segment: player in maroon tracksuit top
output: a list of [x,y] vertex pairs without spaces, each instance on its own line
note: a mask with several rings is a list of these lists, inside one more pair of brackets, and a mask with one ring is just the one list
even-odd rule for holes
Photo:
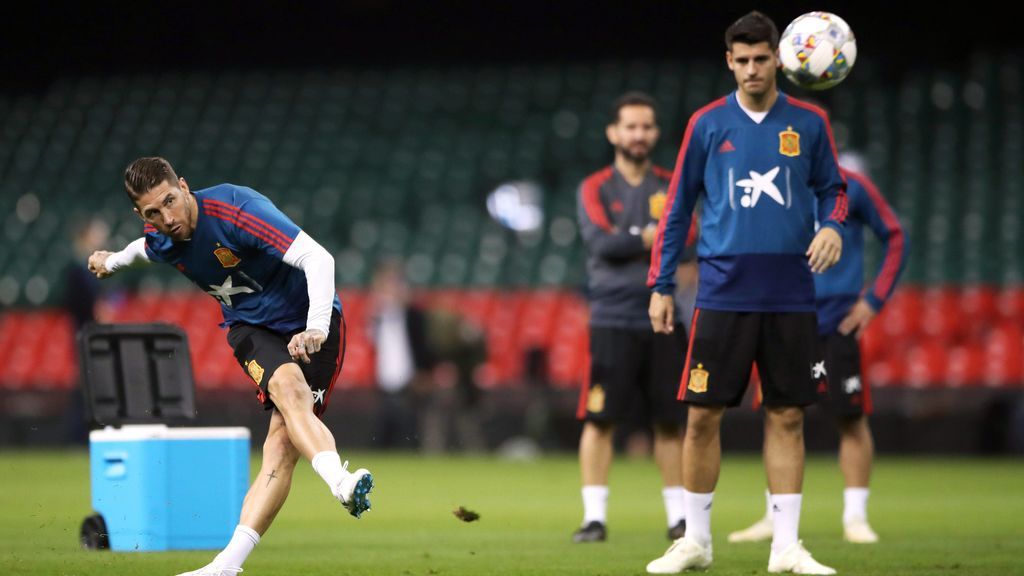
[[613,451],[613,436],[617,425],[624,424],[634,408],[644,408],[654,422],[655,457],[662,474],[664,500],[670,538],[680,537],[685,529],[682,499],[681,455],[685,407],[675,400],[686,346],[685,333],[681,325],[673,334],[656,334],[651,331],[647,311],[649,296],[646,280],[655,228],[662,213],[671,173],[652,164],[649,156],[658,136],[654,99],[633,91],[620,97],[613,107],[606,135],[615,149],[615,162],[585,179],[578,192],[578,220],[587,251],[588,298],[590,307],[590,374],[581,391],[578,416],[584,423],[580,446],[584,515],[582,526],[574,533],[574,542],[603,541],[606,537],[607,478]]

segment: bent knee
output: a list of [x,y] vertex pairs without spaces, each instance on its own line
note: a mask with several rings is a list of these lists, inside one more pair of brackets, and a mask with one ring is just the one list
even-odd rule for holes
[[277,408],[284,412],[296,410],[313,409],[313,396],[299,368],[293,364],[286,364],[277,370],[271,378],[268,384],[268,389],[271,400]]

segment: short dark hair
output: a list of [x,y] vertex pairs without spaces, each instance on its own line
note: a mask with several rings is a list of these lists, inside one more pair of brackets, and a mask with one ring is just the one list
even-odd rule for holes
[[621,109],[628,106],[642,106],[649,107],[657,118],[657,107],[655,99],[650,95],[641,91],[629,91],[616,99],[610,111],[609,124],[615,124],[619,121]]
[[764,42],[768,42],[772,50],[777,49],[779,44],[779,32],[774,22],[767,15],[755,10],[741,17],[728,27],[725,33],[725,42],[727,50],[731,51],[733,44],[737,42],[752,45]]
[[178,186],[178,177],[173,168],[167,160],[161,157],[143,157],[135,160],[125,169],[124,178],[126,191],[133,204],[140,197],[163,182],[167,182],[173,186]]

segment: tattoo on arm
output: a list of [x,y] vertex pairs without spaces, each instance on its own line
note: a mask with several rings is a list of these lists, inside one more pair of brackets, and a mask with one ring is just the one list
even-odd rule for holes
[[275,473],[276,473],[276,470],[272,470],[268,475],[267,486],[269,486],[270,482],[274,479],[278,478]]

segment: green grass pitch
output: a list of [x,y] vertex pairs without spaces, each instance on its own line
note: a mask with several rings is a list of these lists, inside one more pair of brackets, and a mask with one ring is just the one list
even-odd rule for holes
[[[668,544],[658,475],[652,461],[618,459],[612,468],[608,543],[573,545],[569,536],[581,518],[577,462],[571,454],[525,462],[486,457],[427,458],[414,455],[343,453],[357,467],[370,467],[377,480],[372,511],[355,521],[335,502],[307,463],[301,463],[289,501],[246,565],[245,575],[344,575],[643,575],[646,562],[660,555]],[[870,508],[871,521],[883,540],[878,545],[856,546],[841,541],[841,479],[833,457],[813,456],[808,462],[801,532],[805,544],[819,560],[848,575],[1024,575],[1024,462],[1017,460],[880,458],[876,465]],[[157,553],[118,553],[81,550],[78,546],[79,524],[90,511],[88,456],[83,452],[7,452],[0,454],[0,576],[102,576],[171,575],[201,566],[213,557],[214,551],[180,551]],[[713,520],[715,560],[709,575],[766,575],[768,544],[731,545],[725,541],[727,532],[747,525],[762,513],[764,476],[758,457],[725,453]],[[451,514],[460,505],[480,513],[480,521],[465,524]]]

